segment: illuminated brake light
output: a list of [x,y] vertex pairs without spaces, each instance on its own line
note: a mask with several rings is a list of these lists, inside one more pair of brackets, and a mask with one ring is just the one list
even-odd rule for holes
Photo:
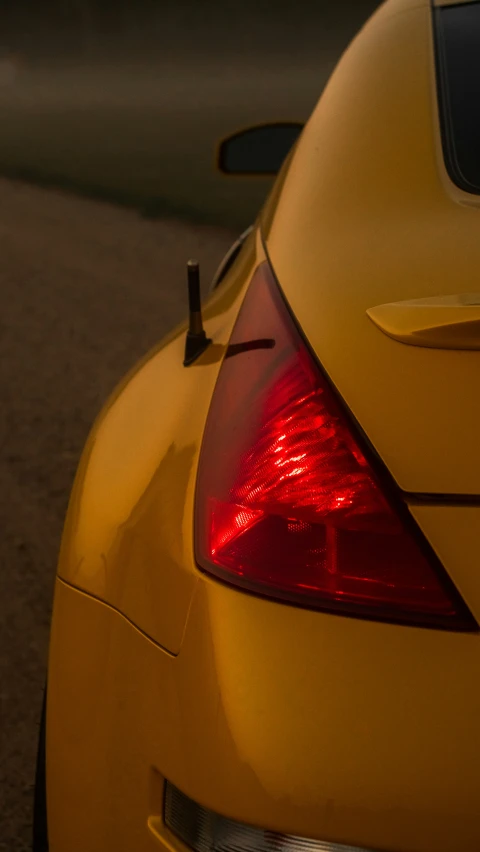
[[202,569],[224,580],[260,594],[314,608],[367,617],[455,629],[478,629],[475,621],[402,503],[386,494],[345,413],[294,324],[267,263],[257,269],[242,305],[213,395],[201,451],[196,496],[196,559]]

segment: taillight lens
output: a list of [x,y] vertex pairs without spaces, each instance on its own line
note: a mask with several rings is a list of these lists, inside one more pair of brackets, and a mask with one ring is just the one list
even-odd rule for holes
[[209,573],[254,592],[316,608],[383,619],[459,629],[476,629],[477,625],[443,569],[429,549],[410,516],[388,499],[361,447],[348,419],[294,324],[267,263],[257,269],[242,305],[214,391],[201,451],[196,496],[196,556],[199,566]]

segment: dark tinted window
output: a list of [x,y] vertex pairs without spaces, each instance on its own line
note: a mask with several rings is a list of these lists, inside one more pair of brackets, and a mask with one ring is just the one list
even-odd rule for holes
[[447,167],[451,177],[460,187],[470,192],[480,193],[480,1],[461,5],[441,7],[434,10],[437,64],[437,72],[444,152]]

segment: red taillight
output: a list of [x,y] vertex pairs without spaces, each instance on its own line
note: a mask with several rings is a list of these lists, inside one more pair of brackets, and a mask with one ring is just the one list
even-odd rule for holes
[[391,620],[459,629],[477,628],[472,616],[404,510],[397,511],[385,495],[345,415],[296,328],[266,262],[258,268],[244,300],[214,392],[200,458],[196,498],[196,557],[200,568],[251,591],[316,608]]

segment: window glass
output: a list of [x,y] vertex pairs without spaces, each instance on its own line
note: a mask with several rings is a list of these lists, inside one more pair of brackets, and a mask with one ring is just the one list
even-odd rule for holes
[[480,193],[480,1],[437,8],[434,12],[437,67],[437,81],[439,96],[444,151],[447,168],[451,177],[457,185],[469,192]]

